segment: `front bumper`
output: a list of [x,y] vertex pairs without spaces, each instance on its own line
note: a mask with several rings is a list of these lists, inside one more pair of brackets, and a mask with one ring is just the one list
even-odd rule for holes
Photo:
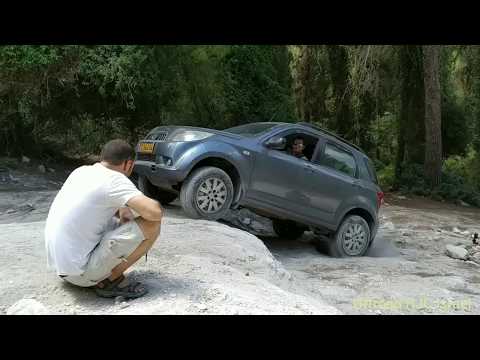
[[152,184],[162,189],[169,190],[176,190],[172,187],[184,181],[186,175],[186,171],[177,168],[162,166],[155,163],[154,162],[137,160],[135,163],[133,171],[139,175],[145,176]]

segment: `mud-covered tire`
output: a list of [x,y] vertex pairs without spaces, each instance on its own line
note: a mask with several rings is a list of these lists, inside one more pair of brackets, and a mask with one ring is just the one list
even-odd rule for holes
[[364,256],[369,249],[371,233],[370,228],[366,220],[360,216],[354,215],[347,216],[340,226],[337,231],[327,243],[328,254],[333,257],[353,257]]
[[[218,220],[225,216],[229,210],[234,197],[234,187],[231,179],[227,173],[221,169],[216,167],[201,167],[192,172],[183,183],[180,194],[180,201],[186,215],[195,219]],[[213,188],[217,189],[215,194]]]
[[306,229],[305,227],[301,226],[293,221],[285,220],[273,219],[272,221],[273,229],[279,237],[292,240],[296,240],[302,236]]
[[174,201],[178,196],[177,194],[165,191],[162,190],[155,186],[144,176],[138,176],[137,185],[138,189],[146,196],[159,201],[163,205],[167,205]]

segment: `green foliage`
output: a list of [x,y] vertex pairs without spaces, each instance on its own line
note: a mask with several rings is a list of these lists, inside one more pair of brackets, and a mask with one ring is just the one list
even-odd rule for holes
[[379,166],[376,164],[377,171],[377,175],[380,187],[383,189],[390,189],[393,187],[395,179],[395,169],[393,164],[390,164],[386,166]]
[[291,92],[291,78],[289,66],[290,60],[290,54],[285,46],[241,46],[233,46],[224,61],[224,65],[226,81],[225,86],[227,105],[230,121],[233,125],[259,121],[291,121],[294,113],[293,100]]
[[469,173],[470,169],[466,165],[469,160],[462,159],[459,157],[452,157],[446,161],[442,174],[442,183],[436,188],[431,191],[423,176],[423,171],[422,166],[415,164],[404,165],[404,169],[401,176],[400,182],[402,185],[400,190],[404,194],[412,194],[420,196],[425,196],[437,200],[457,201],[461,200],[468,204],[480,207],[480,193],[478,187],[471,184],[463,174]]
[[254,121],[294,121],[303,120],[317,123],[346,137],[364,149],[374,162],[381,186],[387,189],[397,186],[401,191],[442,199],[459,199],[477,205],[480,185],[480,46],[446,46],[442,48],[441,63],[442,109],[442,138],[445,161],[443,185],[432,191],[428,190],[423,177],[424,109],[421,46],[335,45],[282,46],[252,45],[121,45],[55,46],[0,46],[0,155],[40,154],[49,152],[96,153],[104,142],[114,137],[123,137],[134,143],[153,127],[161,125],[193,125],[220,129]]
[[223,128],[246,122],[275,120],[292,121],[294,110],[290,70],[290,55],[286,46],[202,46],[180,45],[173,46],[101,45],[92,46],[0,46],[0,152],[9,154],[38,153],[46,146],[75,148],[79,151],[93,151],[113,136],[122,136],[134,142],[153,127],[164,124],[179,124]]

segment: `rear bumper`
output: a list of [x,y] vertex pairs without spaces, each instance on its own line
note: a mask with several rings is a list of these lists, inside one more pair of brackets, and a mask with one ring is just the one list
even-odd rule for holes
[[172,187],[184,181],[187,172],[188,171],[171,167],[162,166],[150,161],[144,161],[136,160],[133,171],[139,175],[145,176],[152,184],[160,188],[167,190],[174,190]]

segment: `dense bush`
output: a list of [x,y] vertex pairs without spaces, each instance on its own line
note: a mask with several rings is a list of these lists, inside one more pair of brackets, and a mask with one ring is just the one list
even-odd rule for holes
[[[468,181],[468,175],[471,174],[471,169],[465,165],[470,160],[457,156],[449,158],[445,161],[442,173],[442,183],[438,187],[431,189],[428,185],[423,176],[423,169],[421,165],[404,165],[400,180],[400,192],[405,195],[412,194],[420,196],[430,197],[435,200],[462,201],[468,204],[476,206],[480,206],[480,190]],[[379,172],[379,180],[382,186],[391,187],[394,181],[394,170],[392,166],[388,166]]]

